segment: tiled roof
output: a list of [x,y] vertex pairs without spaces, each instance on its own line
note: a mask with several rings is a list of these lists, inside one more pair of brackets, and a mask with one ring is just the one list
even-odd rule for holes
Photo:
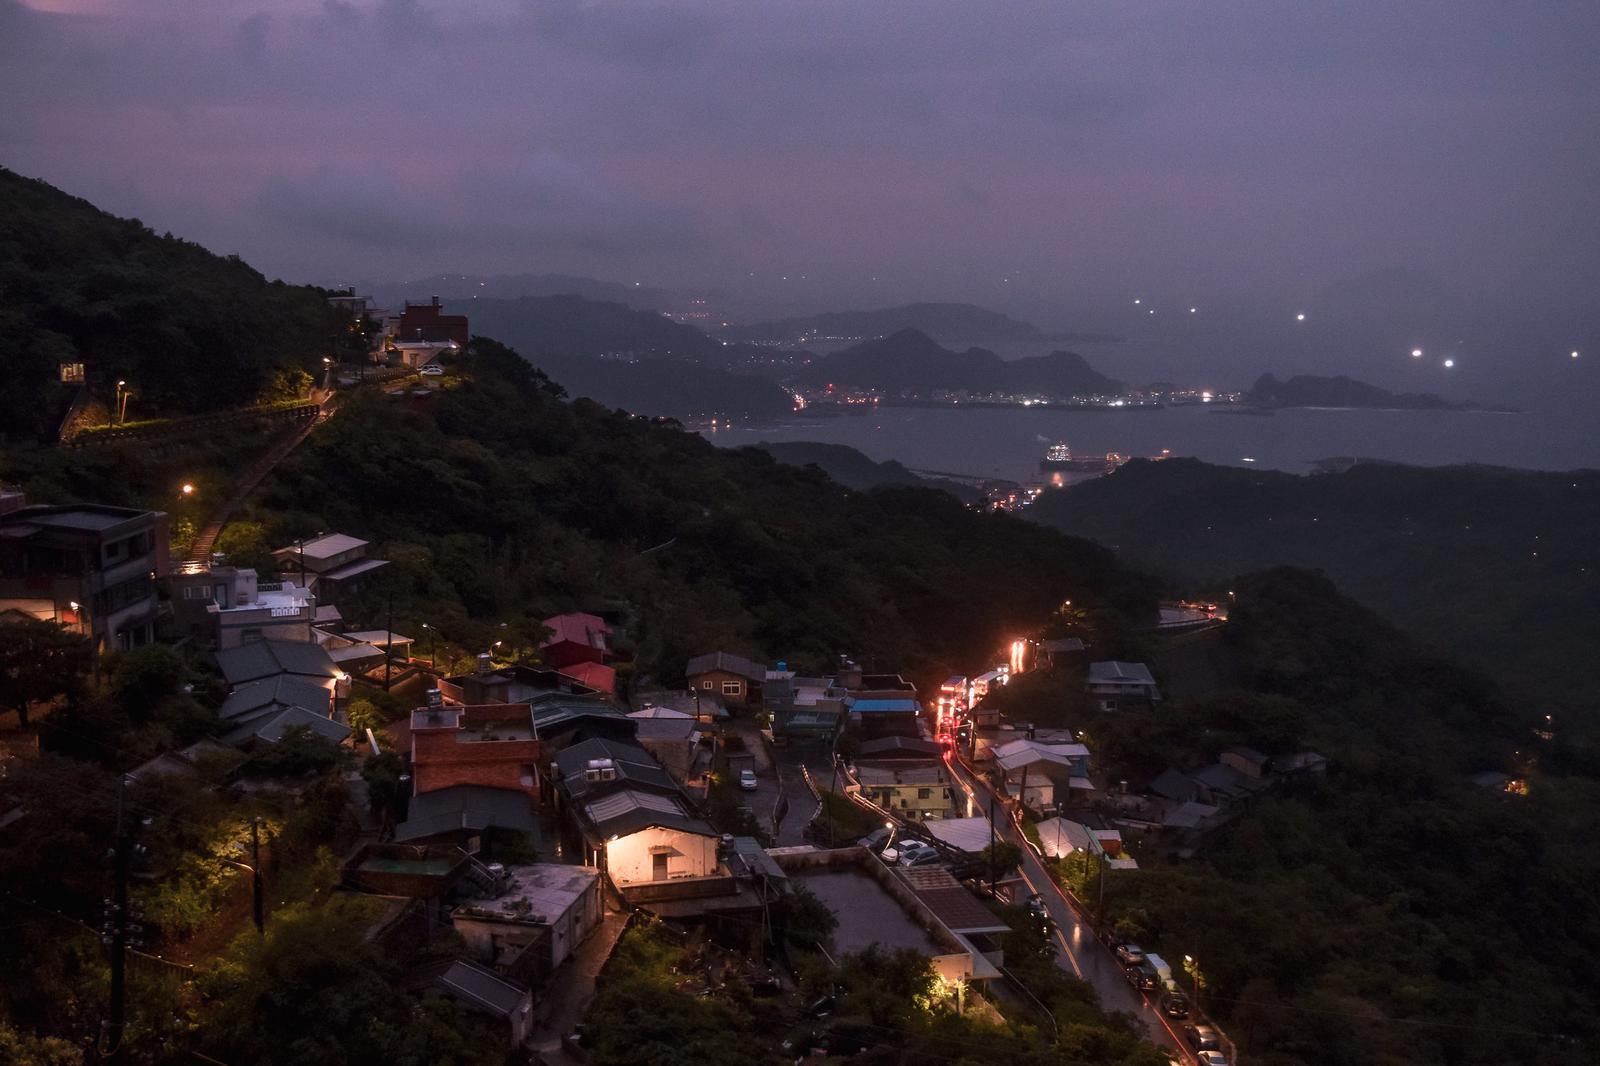
[[532,833],[538,827],[527,794],[520,791],[471,785],[460,785],[421,794],[410,799],[407,821],[396,827],[394,839],[400,843],[459,829],[478,831],[489,828],[499,828]]
[[336,677],[339,672],[326,651],[314,643],[276,640],[263,640],[246,644],[238,648],[222,650],[215,653],[220,672],[229,683],[235,685],[261,680],[282,674],[329,679]]
[[768,668],[751,660],[729,653],[719,651],[691,658],[687,663],[685,673],[688,678],[712,672],[725,672],[743,677],[753,682],[764,682]]

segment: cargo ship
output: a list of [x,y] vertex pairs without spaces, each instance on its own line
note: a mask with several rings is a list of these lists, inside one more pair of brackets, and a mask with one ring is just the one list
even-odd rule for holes
[[1128,457],[1116,453],[1087,457],[1073,455],[1067,443],[1058,441],[1050,445],[1044,457],[1040,462],[1040,471],[1045,474],[1062,473],[1104,474],[1111,472],[1128,461]]

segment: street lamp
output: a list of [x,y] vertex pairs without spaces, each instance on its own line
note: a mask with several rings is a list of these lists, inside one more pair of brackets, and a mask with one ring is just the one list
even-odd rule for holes
[[118,425],[122,422],[125,409],[125,398],[127,382],[120,378],[116,384],[114,403],[114,420]]
[[892,821],[886,821],[885,826],[889,831],[889,836],[886,840],[883,850],[887,850],[892,847],[894,834],[896,829],[896,823]]
[[428,631],[429,640],[430,662],[430,669],[436,670],[435,645],[435,634],[436,632],[430,624],[424,622],[420,624],[424,630]]
[[1185,967],[1189,969],[1192,978],[1193,986],[1194,1010],[1198,1014],[1200,1010],[1200,978],[1198,964],[1192,955],[1184,954]]
[[194,484],[185,482],[181,487],[181,493],[186,497],[192,496],[196,490]]

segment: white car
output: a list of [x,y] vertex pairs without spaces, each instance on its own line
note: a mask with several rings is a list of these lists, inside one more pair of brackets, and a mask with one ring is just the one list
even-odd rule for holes
[[742,790],[751,791],[756,791],[758,788],[758,780],[754,771],[749,769],[744,769],[739,772],[739,786]]
[[1226,1056],[1219,1051],[1213,1050],[1204,1050],[1197,1053],[1200,1066],[1230,1066],[1229,1061]]
[[421,367],[419,373],[424,376],[443,376],[444,370],[442,366],[438,364],[428,364]]

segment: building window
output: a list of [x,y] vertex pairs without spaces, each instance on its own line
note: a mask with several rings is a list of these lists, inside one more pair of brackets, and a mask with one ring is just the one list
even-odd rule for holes
[[706,680],[701,683],[702,690],[712,690],[714,683],[710,680]]
[[924,800],[930,798],[931,792],[929,788],[918,788],[918,798]]
[[722,682],[722,694],[736,696],[742,692],[742,686],[740,682],[735,681],[733,682]]

